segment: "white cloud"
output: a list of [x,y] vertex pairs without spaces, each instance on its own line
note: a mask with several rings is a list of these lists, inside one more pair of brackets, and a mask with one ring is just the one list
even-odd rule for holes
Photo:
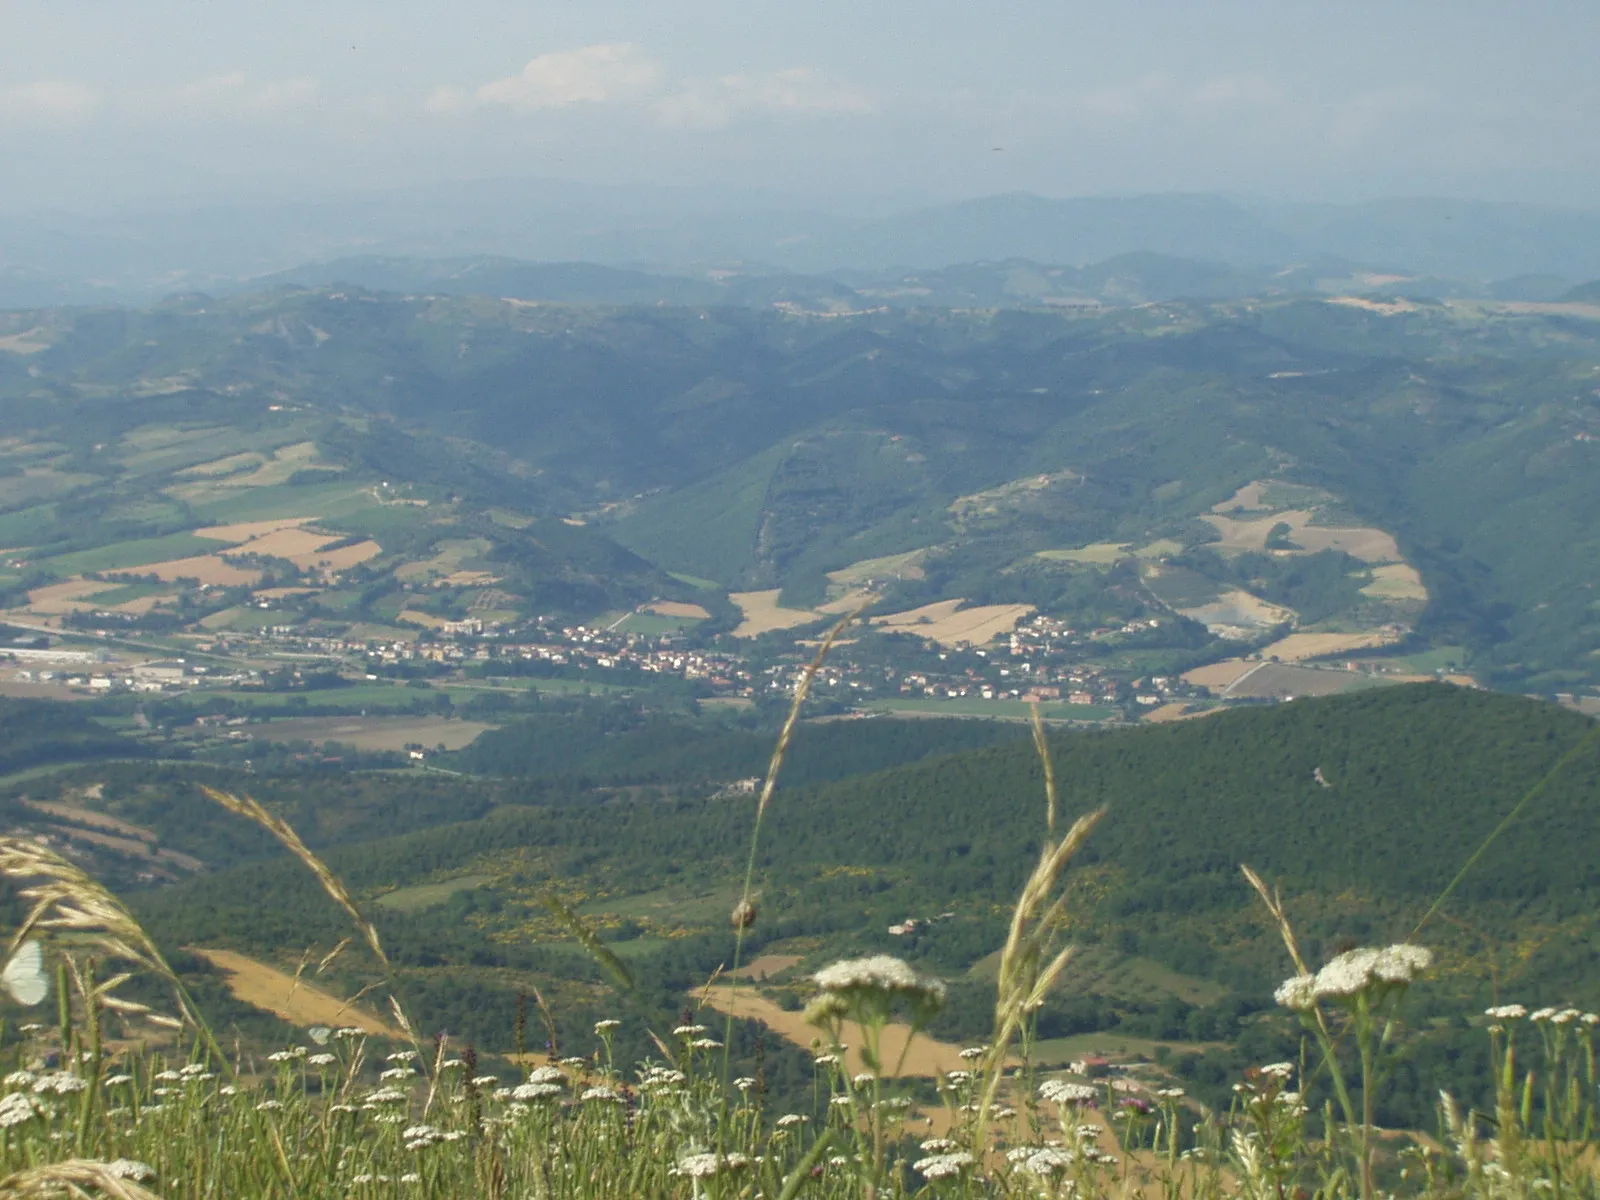
[[696,127],[721,127],[742,113],[796,114],[861,113],[872,111],[871,97],[855,87],[830,80],[817,72],[806,68],[791,68],[761,75],[735,74],[708,81],[691,81],[661,100],[656,110],[663,124]]
[[170,87],[131,92],[123,99],[127,108],[132,113],[162,118],[181,116],[204,118],[273,116],[314,108],[320,99],[317,81],[307,78],[294,78],[256,83],[243,71],[211,75]]
[[1083,95],[1080,102],[1083,110],[1091,116],[1110,119],[1135,119],[1150,115],[1155,109],[1168,103],[1175,89],[1172,78],[1163,72],[1150,72],[1126,82],[1093,90]]
[[[630,44],[598,44],[571,50],[547,53],[534,58],[516,75],[486,83],[476,90],[476,100],[483,105],[503,106],[526,112],[565,107],[580,103],[602,103],[635,100],[648,93],[657,85],[661,75],[660,67],[638,47]],[[457,89],[436,89],[428,100],[431,111],[449,111],[465,98]]]
[[40,123],[53,124],[74,122],[88,115],[98,107],[99,95],[93,88],[78,82],[62,80],[40,80],[0,87],[0,119],[10,123]]
[[1275,81],[1259,74],[1223,74],[1203,81],[1192,90],[1187,98],[1189,103],[1204,109],[1218,109],[1259,107],[1279,104],[1284,98],[1284,89]]

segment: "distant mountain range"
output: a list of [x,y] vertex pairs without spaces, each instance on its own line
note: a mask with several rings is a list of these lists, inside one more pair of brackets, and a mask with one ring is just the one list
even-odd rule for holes
[[1430,199],[1391,199],[1351,205],[1250,203],[1207,194],[1055,199],[1016,193],[919,207],[886,205],[845,213],[792,197],[529,182],[461,185],[400,197],[93,217],[64,214],[0,217],[0,307],[146,301],[181,289],[224,289],[311,262],[339,261],[351,257],[576,261],[703,278],[707,267],[736,268],[743,276],[799,273],[853,285],[858,275],[925,270],[959,262],[1025,260],[1076,267],[1141,253],[1193,260],[1258,274],[1342,264],[1347,268],[1450,280],[1469,290],[1505,280],[1515,299],[1549,300],[1600,274],[1600,214],[1512,204]]

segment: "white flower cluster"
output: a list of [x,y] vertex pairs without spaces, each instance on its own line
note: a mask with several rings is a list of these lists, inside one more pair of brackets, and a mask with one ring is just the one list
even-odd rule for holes
[[973,1156],[964,1150],[933,1155],[914,1162],[914,1169],[930,1181],[955,1177],[965,1168],[974,1162]]
[[580,1097],[583,1102],[623,1103],[623,1097],[615,1090],[606,1086],[594,1086],[586,1089]]
[[1091,1086],[1058,1079],[1045,1080],[1040,1086],[1039,1093],[1041,1100],[1060,1105],[1079,1105],[1096,1100],[1099,1095],[1098,1090]]
[[59,1095],[67,1095],[84,1091],[88,1085],[86,1080],[72,1073],[63,1071],[53,1071],[39,1078],[32,1083],[32,1091],[37,1094],[53,1093]]
[[875,955],[869,957],[835,962],[813,975],[813,982],[824,991],[843,994],[866,992],[884,993],[943,1002],[947,989],[942,981],[921,975],[903,960],[887,955]]
[[30,1120],[37,1112],[36,1104],[28,1094],[21,1092],[13,1092],[0,1099],[0,1128],[10,1128]]
[[119,1158],[104,1164],[105,1172],[117,1178],[139,1183],[152,1182],[157,1176],[156,1169],[141,1161],[125,1158]]
[[602,1035],[621,1027],[622,1021],[615,1019],[603,1019],[595,1024],[594,1031],[597,1035]]
[[1028,1152],[1018,1165],[1029,1174],[1044,1178],[1050,1178],[1070,1170],[1075,1160],[1075,1155],[1068,1151],[1052,1147],[1028,1148]]
[[1432,963],[1432,953],[1427,948],[1401,943],[1383,949],[1361,948],[1343,953],[1329,962],[1317,973],[1295,976],[1281,984],[1275,992],[1275,998],[1281,1006],[1299,1011],[1307,1011],[1322,999],[1344,1000],[1374,989],[1408,985]]
[[529,1101],[547,1099],[561,1095],[562,1087],[559,1083],[539,1082],[529,1082],[517,1086],[511,1090],[511,1097],[518,1101]]
[[679,1160],[676,1166],[669,1174],[694,1179],[704,1179],[713,1177],[725,1171],[739,1170],[749,1165],[750,1160],[745,1154],[732,1152],[720,1157],[714,1153],[702,1153],[689,1155]]
[[778,1118],[776,1126],[781,1129],[785,1129],[801,1125],[808,1122],[809,1118],[806,1115],[790,1113]]
[[530,1071],[527,1082],[534,1083],[555,1083],[559,1084],[564,1082],[564,1077],[561,1071],[553,1066],[546,1065],[537,1067]]

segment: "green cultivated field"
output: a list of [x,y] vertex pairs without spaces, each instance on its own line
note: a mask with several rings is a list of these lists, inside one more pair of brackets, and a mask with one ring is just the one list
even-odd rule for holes
[[75,575],[87,572],[110,572],[135,569],[141,566],[165,561],[215,553],[229,549],[228,543],[196,536],[190,533],[177,533],[161,537],[120,542],[93,549],[42,560],[39,565],[63,576]]

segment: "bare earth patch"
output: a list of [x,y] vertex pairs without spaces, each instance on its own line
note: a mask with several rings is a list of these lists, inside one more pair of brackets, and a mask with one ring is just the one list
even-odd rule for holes
[[305,981],[233,951],[218,949],[191,948],[191,952],[207,960],[226,973],[227,985],[236,998],[299,1026],[358,1027],[370,1034],[399,1039],[402,1033],[378,1018]]
[[801,955],[771,954],[763,954],[736,970],[729,972],[729,976],[735,978],[745,978],[759,980],[769,975],[775,975],[796,965],[803,960]]
[[836,599],[818,607],[817,612],[829,615],[844,615],[852,613],[864,606],[874,602],[879,598],[878,594],[864,589],[853,589]]
[[734,631],[735,637],[754,637],[764,633],[796,627],[816,621],[819,615],[811,610],[798,610],[779,607],[777,601],[782,589],[773,589],[765,591],[730,593],[730,598],[744,614],[741,623]]
[[1198,667],[1184,673],[1182,677],[1185,681],[1194,685],[1207,687],[1215,693],[1226,688],[1258,664],[1235,658]]
[[237,545],[287,529],[296,528],[316,518],[302,517],[237,523],[201,528],[194,531],[196,536],[220,541],[233,545]]
[[1185,702],[1174,702],[1159,706],[1146,714],[1144,720],[1148,723],[1167,723],[1201,717],[1217,712],[1224,711],[1219,707],[1197,707]]
[[1403,635],[1399,630],[1380,629],[1354,633],[1295,633],[1268,646],[1260,652],[1263,659],[1275,657],[1284,662],[1299,661],[1391,644],[1400,640]]
[[[800,1011],[786,1011],[774,1002],[747,988],[711,987],[696,994],[712,1008],[739,1018],[757,1020],[796,1045],[807,1049],[819,1036],[818,1031],[806,1023]],[[906,1049],[906,1057],[899,1075],[932,1077],[964,1068],[965,1064],[959,1056],[960,1047],[919,1034],[912,1040],[910,1026],[892,1022],[883,1030],[881,1046],[887,1074]],[[852,1074],[867,1070],[856,1048],[847,1051],[847,1069]]]
[[123,585],[116,583],[76,578],[61,583],[51,584],[28,592],[28,608],[38,613],[61,614],[94,607],[83,600],[95,594],[116,589]]
[[238,567],[224,561],[220,555],[213,554],[144,565],[136,569],[141,576],[153,574],[162,581],[170,582],[183,578],[192,578],[204,583],[219,586],[254,585],[261,577],[261,571]]

